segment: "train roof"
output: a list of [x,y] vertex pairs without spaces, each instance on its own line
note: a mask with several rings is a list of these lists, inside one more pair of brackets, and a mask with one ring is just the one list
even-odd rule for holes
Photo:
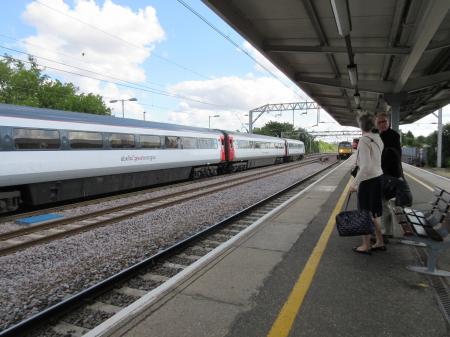
[[264,135],[256,134],[243,133],[239,132],[223,131],[226,133],[230,135],[245,137],[255,139],[262,139],[273,140],[275,139],[284,141],[284,139],[282,138]]
[[284,138],[289,142],[299,143],[303,143],[303,141],[295,139]]
[[221,131],[211,129],[173,124],[139,120],[126,118],[120,118],[107,115],[100,115],[68,111],[57,110],[5,104],[0,104],[0,116],[45,120],[65,122],[96,124],[118,126],[158,129],[178,131],[193,131],[205,133],[216,134]]

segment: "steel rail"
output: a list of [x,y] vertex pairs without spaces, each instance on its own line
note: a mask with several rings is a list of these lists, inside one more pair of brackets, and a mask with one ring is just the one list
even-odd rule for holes
[[263,173],[258,173],[250,176],[240,177],[226,182],[222,182],[213,183],[207,186],[202,191],[197,192],[198,188],[193,188],[186,191],[177,192],[167,195],[143,200],[76,216],[37,225],[31,227],[0,234],[0,240],[4,243],[13,238],[24,237],[33,233],[39,233],[39,231],[47,231],[53,228],[65,226],[69,228],[62,228],[53,233],[47,233],[37,237],[19,242],[8,244],[0,248],[0,256],[5,255],[43,243],[76,234],[123,220],[155,210],[168,207],[178,203],[197,198],[259,179],[273,175],[275,173],[282,173],[291,170],[319,161],[319,157],[308,161],[303,161],[298,164],[287,167],[283,167]]
[[256,209],[288,192],[332,167],[340,162],[337,161],[316,172],[307,176],[285,188],[260,201],[199,232],[132,266],[70,297],[0,332],[0,337],[15,337],[22,336],[28,333],[33,329],[44,324],[44,323],[70,312],[83,305],[87,300],[98,296],[113,288],[118,283],[123,282],[138,274],[142,269],[155,264],[161,260],[171,256],[184,247],[198,240],[203,236],[229,224],[246,215]]
[[[20,218],[33,216],[42,214],[42,212],[56,212],[83,206],[104,202],[111,201],[134,196],[150,193],[156,191],[160,191],[183,186],[188,185],[193,183],[204,182],[227,177],[227,173],[213,176],[198,178],[196,179],[182,180],[170,183],[164,183],[159,185],[149,186],[134,189],[130,192],[126,192],[114,195],[110,193],[99,197],[91,197],[87,200],[70,203],[67,201],[63,201],[58,205],[51,207],[47,207],[39,208],[35,210],[26,212],[17,211],[0,214],[0,224],[7,222],[13,222]],[[304,155],[305,160],[321,157],[325,154],[332,154],[330,153],[313,153],[315,154]],[[269,169],[269,167],[259,167],[260,170]],[[240,172],[241,173],[251,172],[252,168],[248,171]]]

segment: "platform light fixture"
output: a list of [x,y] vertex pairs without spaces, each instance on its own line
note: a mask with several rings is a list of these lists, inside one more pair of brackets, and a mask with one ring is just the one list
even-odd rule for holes
[[348,4],[348,0],[331,0],[331,4],[337,27],[339,34],[343,37],[348,36],[352,29],[350,13]]
[[110,100],[110,103],[122,102],[122,116],[124,119],[124,102],[127,101],[137,101],[137,98],[130,98],[128,99],[118,99]]
[[358,79],[357,68],[356,64],[351,64],[347,66],[348,71],[349,75],[350,82],[353,87],[356,87],[358,83]]
[[361,101],[360,96],[360,95],[358,92],[354,94],[354,99],[356,106],[360,106]]
[[211,118],[216,118],[221,116],[217,114],[218,115],[209,115],[209,128],[211,128]]

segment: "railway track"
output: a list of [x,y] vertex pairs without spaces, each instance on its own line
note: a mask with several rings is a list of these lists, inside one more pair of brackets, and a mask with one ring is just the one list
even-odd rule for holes
[[200,190],[196,187],[180,192],[175,192],[159,197],[152,197],[101,210],[48,222],[0,234],[0,256],[5,255],[40,244],[48,242],[103,226],[118,222],[125,219],[201,197],[276,174],[281,173],[322,160],[322,157],[306,160],[285,166],[275,167],[270,170],[261,172],[261,171],[249,175],[237,177],[226,181],[213,182],[204,187]]
[[[62,212],[70,209],[87,206],[94,204],[102,203],[136,196],[143,195],[157,191],[161,191],[189,185],[193,183],[212,181],[226,177],[229,175],[221,175],[217,176],[207,177],[187,181],[163,185],[157,187],[153,187],[135,191],[91,199],[52,207],[40,208],[36,210],[23,212],[16,212],[12,214],[2,215],[0,218],[0,224],[7,222],[13,222],[20,218],[32,217],[43,213]],[[316,154],[306,155],[304,161],[332,155],[334,154]],[[258,168],[258,171],[270,170],[274,167],[266,167]],[[244,174],[248,173],[253,174],[252,170],[247,171],[242,171],[241,174]],[[293,163],[282,164],[286,166],[294,164]]]
[[25,320],[1,332],[0,337],[21,336],[81,336],[132,303],[145,296],[152,296],[151,290],[155,290],[153,296],[158,292],[157,288],[172,277],[178,274],[226,241],[240,233],[256,221],[305,188],[305,184],[310,182],[313,178],[327,170],[336,163],[333,163],[297,182],[277,193],[186,239],[131,267]]

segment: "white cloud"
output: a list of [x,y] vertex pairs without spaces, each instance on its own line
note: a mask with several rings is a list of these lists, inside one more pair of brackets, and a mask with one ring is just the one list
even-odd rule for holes
[[[176,111],[171,112],[168,117],[172,123],[194,125],[203,127],[208,126],[209,115],[219,114],[220,118],[211,118],[212,127],[232,130],[243,129],[243,124],[248,122],[248,117],[244,116],[250,110],[266,104],[294,102],[299,101],[299,97],[279,81],[271,77],[262,77],[246,76],[245,78],[235,77],[224,77],[201,81],[185,81],[170,87],[170,91],[176,94],[208,102],[214,103],[214,105],[208,105],[190,101],[183,101]],[[281,113],[264,113],[255,124],[257,128],[272,120],[292,123],[292,112],[285,112]],[[309,126],[315,123],[317,116],[316,111],[301,116],[297,111],[295,115],[295,126]]]
[[[130,8],[118,5],[110,0],[106,0],[101,6],[92,0],[76,0],[73,8],[62,0],[41,0],[42,4],[34,1],[29,4],[22,16],[26,23],[34,27],[37,31],[36,35],[27,37],[22,41],[28,53],[93,71],[99,74],[94,74],[50,62],[38,58],[39,64],[79,73],[98,78],[103,78],[103,74],[134,82],[146,82],[146,74],[142,65],[150,56],[156,44],[165,39],[165,33],[160,25],[154,7],[148,6],[135,12]],[[85,92],[92,92],[106,97],[111,96],[115,98],[127,98],[137,96],[132,90],[125,90],[113,84],[102,84],[100,81],[59,72],[47,68],[47,72],[59,78],[72,82]],[[138,103],[127,102],[127,117],[134,117],[138,112],[141,119],[143,109]]]
[[229,109],[247,110],[269,103],[274,103],[295,101],[299,98],[295,94],[274,78],[265,77],[251,78],[229,77],[222,77],[214,79],[199,81],[187,81],[179,83],[170,87],[171,92],[206,102],[214,103],[215,106],[209,106],[194,102],[189,102],[190,106],[195,108],[220,109],[228,108]]

